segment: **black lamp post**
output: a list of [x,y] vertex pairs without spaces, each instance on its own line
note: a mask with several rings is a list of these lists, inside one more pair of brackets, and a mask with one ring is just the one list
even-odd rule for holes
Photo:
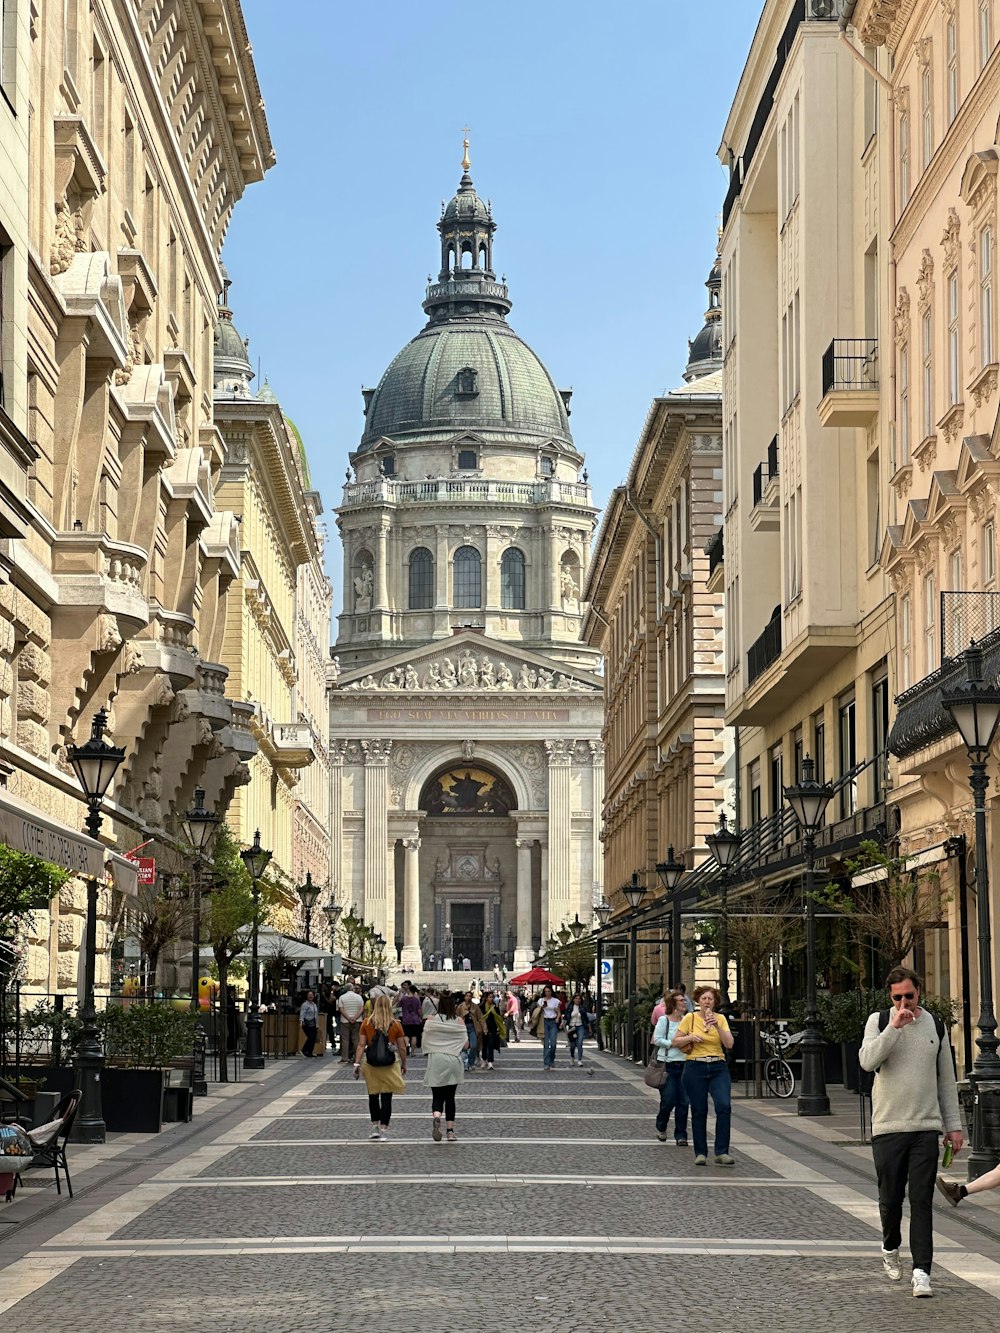
[[706,836],[706,843],[710,853],[716,861],[721,872],[720,988],[723,1012],[729,1009],[728,975],[729,971],[728,922],[728,881],[729,871],[739,853],[740,835],[728,827],[726,815],[722,811],[718,830]]
[[[679,984],[681,977],[680,903],[671,898],[670,963],[669,967],[671,984],[675,986]],[[673,894],[687,870],[685,863],[676,858],[672,843],[668,848],[666,860],[656,864],[656,872],[667,894]]]
[[[82,1098],[74,1128],[74,1141],[86,1143],[103,1143],[106,1136],[101,1093],[101,1071],[105,1062],[96,1020],[95,982],[96,962],[96,936],[98,905],[98,885],[95,877],[87,877],[87,911],[85,931],[85,964],[83,1022],[75,1063]],[[126,757],[124,748],[114,746],[104,739],[108,713],[101,708],[93,719],[91,737],[83,745],[67,747],[67,755],[86,798],[87,806],[86,829],[91,838],[98,839],[102,820],[102,803],[117,770]]]
[[260,881],[272,856],[272,852],[261,847],[260,832],[256,829],[252,846],[241,851],[240,855],[250,875],[254,902],[252,932],[251,976],[244,1069],[262,1069],[264,1065],[262,1046],[262,1018],[260,1012],[258,938],[259,926]]
[[342,913],[343,909],[341,904],[331,901],[322,908],[323,912],[327,919],[328,926],[330,933],[330,941],[331,953],[335,952],[335,935],[337,924]]
[[988,785],[987,762],[1000,717],[1000,690],[983,684],[983,656],[981,648],[973,642],[965,652],[966,681],[942,695],[942,704],[951,716],[967,749],[971,767],[970,782],[974,805],[979,989],[978,1052],[968,1077],[973,1093],[972,1147],[966,1172],[971,1181],[1000,1164],[1000,1068],[993,991],[985,797]]
[[[208,858],[220,821],[219,817],[205,808],[205,790],[198,787],[194,793],[194,806],[182,817],[185,833],[194,852],[192,884],[192,929],[191,1006],[196,1017],[201,1013],[199,1003],[201,903],[203,861]],[[194,1062],[192,1070],[192,1095],[208,1095],[203,1066],[199,1077],[199,1055],[204,1053],[198,1039],[202,1028],[196,1018]]]
[[568,928],[574,942],[579,941],[585,932],[586,928],[585,924],[579,920],[579,913],[576,913],[572,922],[568,923]]
[[613,914],[613,907],[607,901],[603,901],[594,907],[594,913],[598,920],[600,927],[602,928],[607,926]]
[[311,944],[311,915],[320,892],[319,887],[313,884],[311,872],[306,871],[305,881],[298,889],[298,893],[303,905],[305,921],[305,944]]
[[564,922],[557,933],[558,942],[563,948],[567,945],[572,937],[571,932]]
[[645,886],[639,883],[637,871],[632,874],[630,883],[622,886],[622,891],[628,903],[632,915],[629,926],[628,1014],[628,1028],[631,1059],[636,1060],[637,1045],[635,1029],[635,994],[637,986],[637,914],[646,891]]
[[830,1114],[830,1104],[826,1088],[823,1061],[823,1040],[819,1027],[816,980],[816,934],[814,893],[815,837],[823,822],[826,809],[833,796],[833,786],[815,781],[815,766],[812,757],[804,756],[799,783],[784,788],[784,796],[799,823],[804,840],[806,857],[806,1003],[805,1028],[802,1044],[802,1089],[796,1103],[799,1116],[818,1116]]

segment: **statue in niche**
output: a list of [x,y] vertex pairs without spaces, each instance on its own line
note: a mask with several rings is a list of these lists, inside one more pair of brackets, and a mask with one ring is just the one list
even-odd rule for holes
[[332,684],[337,684],[341,672],[341,668],[339,660],[339,656],[333,656],[328,667],[328,677]]
[[563,565],[560,578],[562,604],[564,609],[576,609],[578,605],[578,589],[574,572],[570,566]]
[[514,688],[514,682],[512,674],[509,667],[505,662],[501,662],[498,667],[497,674],[496,687],[501,690],[510,690]]
[[480,686],[484,689],[491,689],[495,687],[495,671],[493,662],[488,656],[482,655],[481,662],[479,680]]
[[355,604],[355,612],[365,612],[371,610],[373,586],[373,573],[370,565],[364,565],[358,575],[354,578]]

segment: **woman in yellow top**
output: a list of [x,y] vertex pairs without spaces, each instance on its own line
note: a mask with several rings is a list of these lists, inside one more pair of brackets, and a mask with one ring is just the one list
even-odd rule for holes
[[683,1089],[690,1103],[695,1166],[707,1165],[707,1125],[708,1099],[711,1094],[715,1112],[715,1164],[733,1166],[735,1160],[729,1155],[731,1115],[731,1082],[724,1051],[732,1048],[734,1039],[726,1019],[718,1010],[721,1005],[720,991],[710,986],[697,986],[694,991],[695,1010],[682,1019],[672,1044],[685,1052],[686,1061],[682,1079]]

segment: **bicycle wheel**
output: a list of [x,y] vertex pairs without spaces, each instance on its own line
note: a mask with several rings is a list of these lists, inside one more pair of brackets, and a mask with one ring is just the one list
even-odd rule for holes
[[780,1098],[789,1098],[794,1091],[795,1081],[794,1075],[789,1065],[782,1059],[778,1057],[773,1057],[766,1062],[764,1073],[766,1083],[772,1094]]

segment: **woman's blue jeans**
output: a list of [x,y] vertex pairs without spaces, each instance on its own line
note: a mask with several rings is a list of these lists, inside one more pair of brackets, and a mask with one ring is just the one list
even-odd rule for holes
[[728,1067],[724,1059],[706,1061],[688,1058],[685,1062],[682,1083],[691,1111],[693,1146],[695,1155],[707,1156],[707,1115],[709,1094],[712,1099],[715,1111],[715,1155],[728,1154],[730,1145],[731,1103],[731,1082]]
[[582,1063],[583,1057],[583,1047],[585,1032],[583,1024],[574,1029],[569,1029],[568,1034],[568,1047],[571,1058],[574,1057]]
[[667,1078],[660,1089],[660,1104],[656,1119],[656,1129],[660,1134],[666,1131],[671,1113],[675,1112],[674,1139],[679,1142],[687,1140],[688,1100],[683,1087],[683,1075],[687,1061],[668,1061],[666,1063]]
[[463,1052],[463,1059],[466,1069],[470,1069],[475,1065],[478,1052],[478,1039],[474,1024],[470,1022],[466,1022],[466,1029],[469,1046],[468,1051]]
[[558,1033],[559,1027],[557,1019],[544,1018],[543,1045],[543,1067],[550,1067],[554,1065],[556,1057]]

